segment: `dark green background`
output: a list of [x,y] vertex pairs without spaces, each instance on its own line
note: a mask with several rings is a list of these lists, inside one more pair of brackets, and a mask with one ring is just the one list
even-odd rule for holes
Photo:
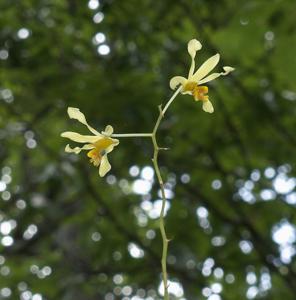
[[[222,58],[217,71],[225,65],[236,67],[235,72],[210,84],[209,92],[216,111],[212,115],[202,112],[201,105],[188,96],[178,96],[169,111],[158,135],[160,146],[170,147],[170,151],[160,153],[160,163],[167,185],[174,193],[166,219],[168,235],[172,239],[169,249],[169,280],[182,283],[185,299],[206,299],[211,287],[223,287],[220,297],[211,295],[208,300],[266,299],[295,299],[296,284],[295,239],[295,210],[296,98],[296,49],[295,20],[296,5],[294,0],[259,0],[253,1],[215,0],[101,0],[98,9],[89,9],[87,1],[36,0],[10,1],[0,0],[0,158],[1,162],[0,227],[0,299],[52,299],[56,300],[129,299],[159,299],[161,242],[157,220],[149,218],[149,212],[143,209],[143,200],[147,204],[158,199],[158,184],[154,183],[149,195],[144,196],[133,193],[133,184],[140,176],[132,177],[129,172],[130,166],[151,166],[152,146],[149,139],[122,139],[120,145],[109,155],[112,166],[111,176],[101,179],[84,154],[77,156],[64,153],[65,140],[60,137],[61,132],[68,130],[88,133],[82,124],[68,119],[66,112],[68,106],[78,107],[85,113],[90,124],[99,130],[111,123],[117,133],[150,132],[157,118],[157,106],[173,95],[168,85],[171,76],[187,74],[190,62],[186,42],[198,38],[204,46],[197,56],[197,64],[219,51]],[[92,40],[97,32],[103,32],[111,51],[105,56],[99,54]],[[131,244],[144,250],[142,259],[130,255]],[[94,23],[93,16],[100,11],[105,15],[101,23]],[[29,37],[22,39],[22,33],[21,28],[29,29]],[[276,234],[285,245],[276,243]],[[92,238],[102,238],[95,243]]]

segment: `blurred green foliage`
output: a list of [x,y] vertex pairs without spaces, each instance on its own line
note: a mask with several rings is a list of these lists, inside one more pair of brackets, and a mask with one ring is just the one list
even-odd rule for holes
[[124,139],[110,156],[112,171],[105,179],[99,178],[97,169],[90,165],[85,155],[73,156],[64,153],[65,140],[58,135],[66,129],[86,133],[82,125],[68,118],[66,112],[68,106],[78,107],[85,113],[90,124],[99,130],[111,123],[117,133],[150,132],[158,114],[157,106],[170,97],[169,80],[174,75],[186,75],[190,62],[186,47],[191,38],[198,38],[204,46],[197,56],[197,63],[218,52],[223,60],[219,66],[230,65],[237,69],[233,74],[210,84],[210,96],[216,110],[212,116],[201,111],[201,105],[188,96],[178,96],[167,115],[159,135],[161,146],[170,147],[170,151],[160,153],[160,162],[171,198],[166,219],[168,234],[171,239],[168,260],[172,299],[236,300],[241,299],[295,299],[296,281],[295,243],[296,239],[295,218],[296,195],[295,190],[296,67],[295,1],[291,0],[160,0],[90,1],[66,0],[1,0],[0,5],[0,155],[1,163],[0,204],[0,299],[38,300],[43,299],[83,300],[104,299],[159,299],[161,240],[155,215],[159,198],[157,183],[150,178],[152,146],[148,139]]

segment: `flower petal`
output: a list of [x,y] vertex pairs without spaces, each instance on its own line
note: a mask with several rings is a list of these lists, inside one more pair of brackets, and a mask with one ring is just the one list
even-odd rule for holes
[[194,39],[193,39],[188,42],[188,52],[191,57],[191,64],[188,76],[188,78],[192,77],[193,73],[194,73],[195,65],[195,60],[196,52],[202,48],[202,46],[201,44],[198,40]]
[[223,68],[225,72],[224,73],[223,75],[226,75],[235,70],[235,68],[228,66],[224,66]]
[[219,73],[213,73],[203,79],[198,82],[199,85],[213,80],[221,76],[221,75],[225,75],[224,74],[223,72]]
[[203,78],[210,72],[211,72],[218,63],[221,55],[217,54],[211,57],[202,64],[196,72],[195,72],[190,80],[193,81],[197,82]]
[[107,173],[111,170],[111,166],[108,160],[107,154],[106,156],[105,154],[102,158],[99,169],[99,175],[102,177],[104,177],[106,174]]
[[177,76],[173,77],[170,81],[170,88],[174,90],[174,88],[175,90],[177,86],[181,84],[182,85],[184,85],[187,81],[188,80],[184,77],[180,76]]
[[114,147],[118,145],[119,144],[119,140],[115,139],[112,139],[113,143],[114,144],[112,144],[105,149],[106,153],[111,153],[109,152],[113,151]]
[[234,70],[235,70],[235,69],[231,67],[225,66],[224,68],[223,66],[224,72],[217,73],[213,73],[199,81],[198,83],[199,85],[213,80],[221,76],[221,75],[224,76],[228,75],[228,74]]
[[194,58],[196,53],[196,52],[202,48],[202,44],[196,39],[193,39],[188,42],[188,52],[190,55],[190,56]]
[[67,144],[65,148],[65,152],[69,153],[73,153],[78,154],[83,150],[90,150],[94,148],[94,146],[90,144],[87,144],[82,147],[79,147],[71,148],[69,144]]
[[102,134],[106,136],[111,136],[113,134],[113,130],[114,131],[112,126],[111,125],[107,125],[104,131],[102,131]]
[[63,132],[61,135],[62,137],[67,138],[73,141],[80,143],[94,143],[101,139],[101,136],[93,136],[83,135],[73,132]]
[[67,109],[68,114],[71,119],[75,119],[79,121],[81,123],[87,126],[88,128],[93,134],[98,135],[100,136],[101,134],[87,123],[85,116],[78,108],[70,107],[68,107],[68,111]]
[[208,100],[209,101],[204,101],[203,104],[202,108],[205,112],[212,113],[214,112],[214,109],[212,103]]

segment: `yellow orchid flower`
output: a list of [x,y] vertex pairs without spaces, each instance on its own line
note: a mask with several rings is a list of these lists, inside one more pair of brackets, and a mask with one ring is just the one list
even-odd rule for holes
[[89,150],[87,155],[90,159],[90,161],[94,166],[99,167],[99,175],[102,177],[106,175],[110,170],[111,166],[108,160],[107,154],[111,152],[115,146],[119,145],[119,140],[111,138],[113,131],[113,127],[109,125],[101,133],[96,130],[87,123],[85,116],[78,108],[69,107],[67,111],[70,118],[78,120],[81,123],[87,126],[87,127],[93,135],[83,135],[73,132],[68,131],[61,134],[61,136],[69,139],[75,142],[82,143],[86,144],[84,146],[80,147],[71,148],[69,144],[65,146],[65,151],[69,153],[73,153],[78,154],[83,150]]
[[228,66],[223,66],[224,72],[208,74],[215,68],[218,63],[220,59],[219,53],[211,57],[207,60],[195,71],[195,60],[196,52],[200,50],[202,47],[201,43],[195,39],[191,39],[188,44],[188,52],[192,60],[188,76],[187,78],[181,76],[177,76],[173,77],[170,81],[170,87],[174,90],[178,86],[182,85],[181,94],[189,94],[193,96],[196,101],[203,101],[203,105],[202,107],[205,112],[211,113],[215,112],[213,106],[209,99],[208,92],[208,87],[201,84],[206,83],[215,79],[222,75],[223,76],[227,75],[235,69]]

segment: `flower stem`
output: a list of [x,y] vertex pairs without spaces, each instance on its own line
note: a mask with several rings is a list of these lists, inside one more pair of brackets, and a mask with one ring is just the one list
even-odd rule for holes
[[166,104],[163,110],[162,111],[163,117],[165,114],[165,113],[171,104],[174,100],[175,98],[181,90],[182,88],[182,86],[180,86],[169,100]]
[[164,149],[159,147],[157,142],[156,135],[161,122],[164,117],[165,113],[169,107],[180,91],[181,86],[173,95],[166,104],[163,110],[159,105],[159,115],[154,127],[153,131],[151,135],[154,151],[152,160],[153,164],[161,191],[162,203],[160,215],[159,220],[159,226],[162,238],[162,243],[163,245],[161,262],[163,282],[164,286],[164,300],[169,300],[168,287],[167,263],[168,242],[169,242],[166,234],[164,220],[164,214],[165,210],[166,200],[164,185],[160,170],[158,164],[158,156],[159,150]]
[[127,134],[112,134],[111,137],[152,137],[152,133],[129,133]]

